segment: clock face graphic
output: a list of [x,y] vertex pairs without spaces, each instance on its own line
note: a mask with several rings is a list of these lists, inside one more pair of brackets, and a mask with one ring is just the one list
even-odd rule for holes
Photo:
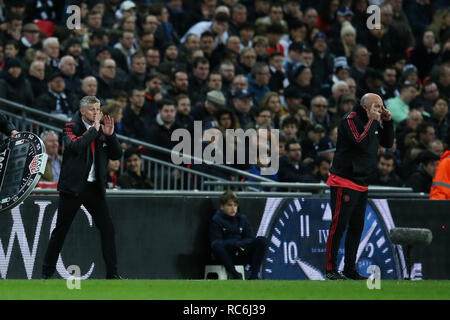
[[[298,198],[282,199],[268,198],[265,211],[258,234],[265,236],[269,239],[269,245],[262,266],[263,279],[306,280],[325,280],[326,260],[326,246],[332,217],[329,199],[310,199]],[[379,209],[373,201],[369,200],[366,208],[364,229],[361,238],[357,254],[357,269],[362,276],[370,276],[367,269],[371,265],[377,265],[380,269],[382,279],[401,279],[401,269],[398,256],[397,247],[392,244],[389,237],[389,221],[385,221],[388,217],[392,221],[389,211],[386,218],[386,211],[381,214]],[[344,267],[344,246],[346,233],[344,233],[337,256],[338,270],[342,271]]]
[[0,212],[5,211],[15,206],[24,200],[32,191],[38,182],[45,169],[46,164],[48,157],[46,153],[44,144],[38,136],[30,132],[22,132],[17,134],[14,138],[8,138],[0,143]]

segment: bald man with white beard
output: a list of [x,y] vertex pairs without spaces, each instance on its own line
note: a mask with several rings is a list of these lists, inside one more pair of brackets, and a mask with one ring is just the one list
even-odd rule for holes
[[[357,270],[357,253],[364,224],[368,192],[368,179],[377,169],[377,154],[379,145],[388,148],[392,148],[394,137],[393,123],[391,113],[386,109],[380,96],[372,93],[367,93],[362,96],[360,103],[342,117],[338,129],[338,136],[335,154],[327,183],[330,187],[331,198],[330,203],[333,217],[327,242],[327,258],[326,277],[330,280],[364,280]],[[344,269],[342,274],[338,272],[337,255],[343,234],[347,228],[345,244]]]

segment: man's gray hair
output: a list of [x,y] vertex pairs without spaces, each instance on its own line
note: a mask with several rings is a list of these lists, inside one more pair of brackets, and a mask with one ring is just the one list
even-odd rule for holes
[[80,110],[84,110],[89,104],[93,104],[100,103],[100,101],[97,97],[93,96],[86,96],[82,98],[80,102]]
[[262,62],[256,62],[251,69],[251,73],[252,77],[254,77],[258,74],[261,73],[264,68],[269,66],[266,63]]
[[75,60],[72,55],[66,55],[64,56],[60,59],[59,65],[58,63],[58,68],[62,68],[60,67],[64,65],[71,60],[75,61]]
[[338,80],[340,81],[337,81],[333,84],[332,89],[332,93],[334,93],[338,91],[341,86],[344,86],[348,88],[349,87],[347,82],[343,80]]
[[357,44],[354,48],[352,52],[353,57],[357,55],[359,55],[359,51],[363,49],[368,50],[366,46],[359,44]]
[[54,134],[57,138],[58,136],[58,135],[55,131],[51,130],[46,130],[42,132],[40,136],[41,140],[45,142],[45,141],[49,135]]
[[59,44],[59,39],[56,37],[50,37],[46,39],[45,39],[42,44],[44,49],[45,48],[52,43],[56,43]]

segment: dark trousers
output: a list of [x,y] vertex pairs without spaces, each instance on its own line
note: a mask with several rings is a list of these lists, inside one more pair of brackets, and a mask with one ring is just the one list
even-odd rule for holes
[[256,237],[245,249],[244,251],[236,247],[235,241],[225,240],[217,240],[212,243],[212,253],[219,263],[223,264],[226,269],[229,273],[236,274],[235,264],[250,264],[251,268],[251,273],[250,278],[256,278],[263,259],[268,245],[268,240],[264,237]]
[[364,227],[364,223],[368,192],[361,192],[346,188],[331,186],[331,199],[332,219],[327,244],[327,271],[337,270],[337,263],[336,259],[343,233],[347,227],[345,245],[344,270],[351,270],[355,268],[357,252],[362,232]]
[[106,266],[107,275],[117,273],[116,267],[117,263],[114,233],[114,227],[110,216],[105,198],[101,194],[100,187],[95,183],[87,183],[85,189],[79,196],[75,196],[64,193],[60,193],[57,219],[56,226],[51,235],[45,257],[43,268],[43,273],[49,275],[53,274],[56,268],[56,263],[65,239],[74,218],[81,205],[84,205],[87,210],[91,214],[96,226],[100,232],[103,256]]

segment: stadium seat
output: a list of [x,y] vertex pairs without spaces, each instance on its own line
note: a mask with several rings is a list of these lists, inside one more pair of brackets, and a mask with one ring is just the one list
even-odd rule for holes
[[[228,279],[228,275],[226,270],[224,266],[222,265],[206,265],[205,268],[205,272],[204,279],[208,279],[209,274],[217,274],[217,279],[222,280],[226,280]],[[238,273],[242,274],[243,279],[245,280],[245,276],[244,267],[243,265],[236,265],[235,267]]]
[[38,20],[34,22],[39,28],[39,29],[49,37],[51,37],[56,28],[55,24],[53,22],[46,20]]

